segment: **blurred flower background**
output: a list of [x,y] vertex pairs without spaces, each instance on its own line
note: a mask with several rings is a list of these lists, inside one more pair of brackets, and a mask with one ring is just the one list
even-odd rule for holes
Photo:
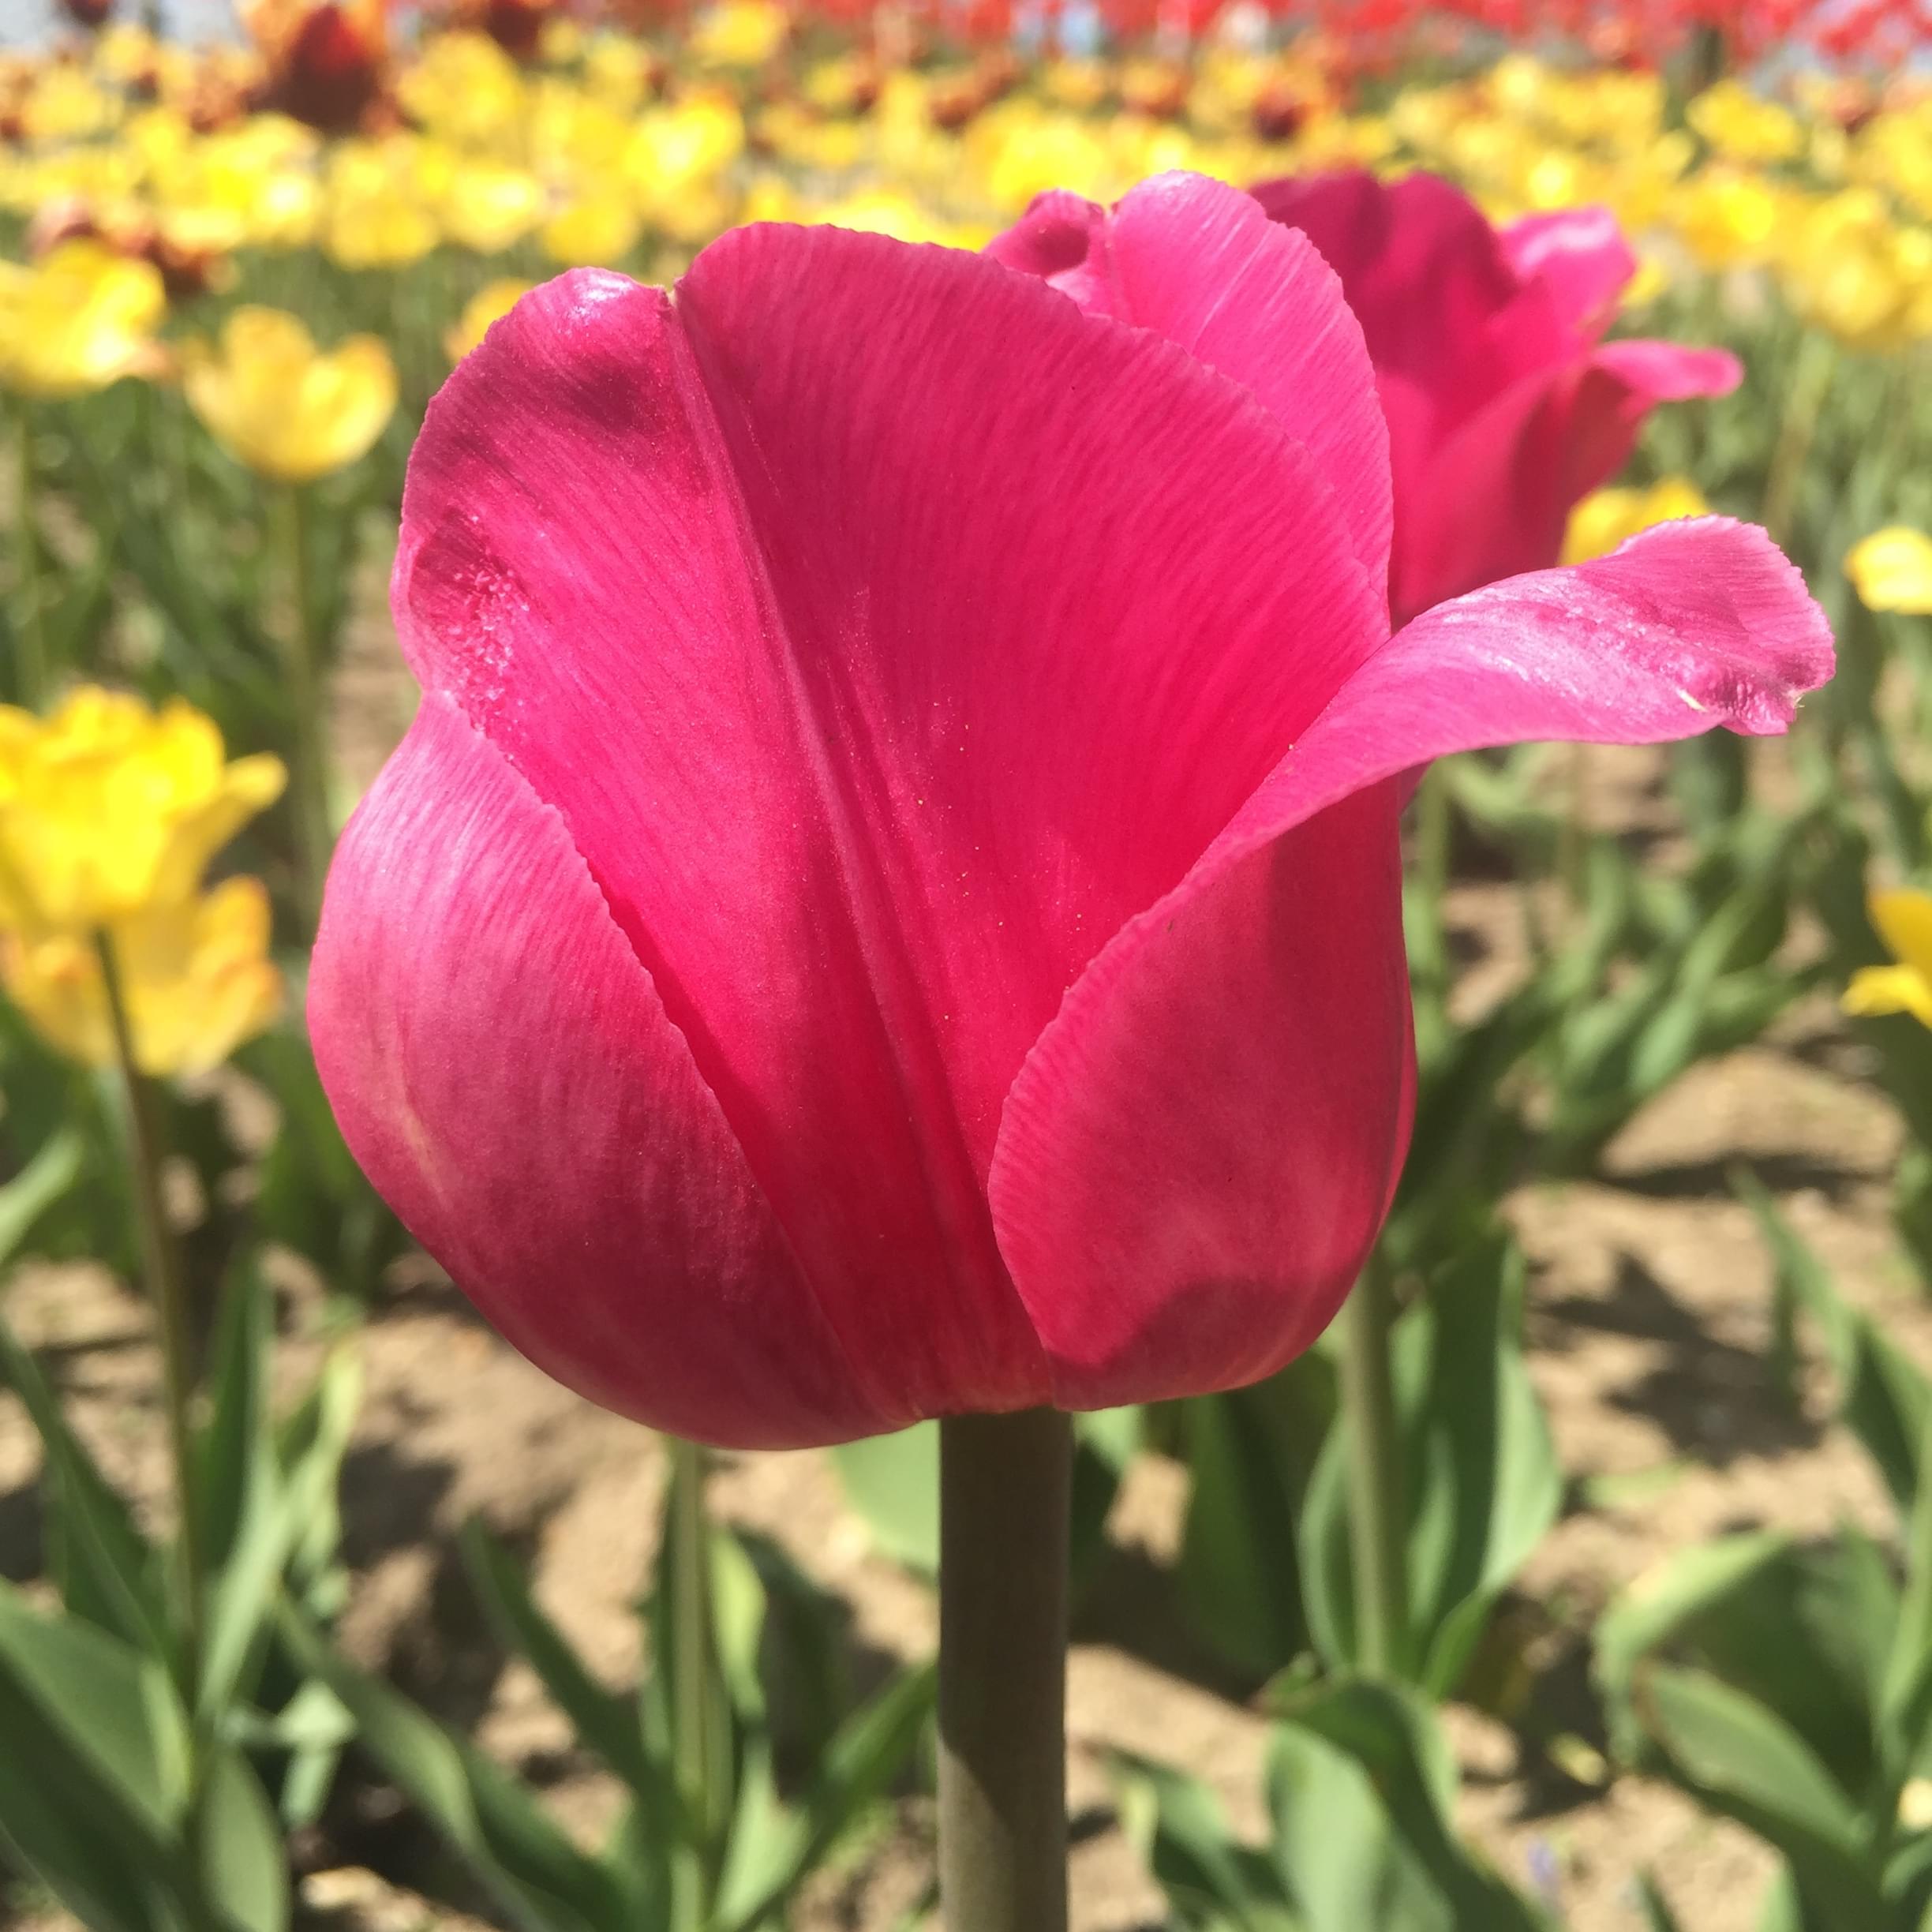
[[[1376,1267],[1392,1295],[1411,1642],[1365,1675],[1350,1566],[1344,1396],[1327,1347],[1250,1391],[1082,1419],[1073,1719],[1083,1929],[1919,1932],[1932,1896],[1932,21],[1919,0],[242,0],[242,5],[0,4],[0,1924],[149,1928],[417,1925],[897,1930],[929,1909],[934,1450],[927,1431],[823,1455],[719,1459],[706,1472],[571,1404],[477,1327],[354,1169],[319,1091],[299,1016],[322,879],[335,837],[414,705],[384,604],[407,451],[436,388],[529,287],[585,263],[667,283],[733,224],[814,222],[976,249],[1053,188],[1106,201],[1171,168],[1249,185],[1341,170],[1447,177],[1498,225],[1588,204],[1615,217],[1636,272],[1574,324],[1735,354],[1743,380],[1691,384],[1646,419],[1628,464],[1569,515],[1566,561],[1711,510],[1766,524],[1834,620],[1842,668],[1785,743],[1461,755],[1431,770],[1413,807],[1407,923],[1423,1079],[1414,1151]],[[682,1564],[710,1578],[714,1617],[696,1718],[658,1667]],[[706,1789],[680,1788],[694,1723],[710,1741]]]

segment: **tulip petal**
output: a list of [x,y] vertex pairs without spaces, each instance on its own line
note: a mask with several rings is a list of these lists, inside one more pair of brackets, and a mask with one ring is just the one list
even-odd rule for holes
[[[1779,731],[1833,667],[1829,629],[1797,573],[1759,530],[1713,518],[1659,526],[1592,564],[1512,579],[1432,609],[1397,635],[1345,687],[1181,886],[1118,934],[1074,987],[1013,1085],[992,1169],[991,1196],[1002,1249],[1049,1353],[1056,1399],[1073,1407],[1228,1385],[1290,1357],[1332,1312],[1378,1224],[1406,1126],[1406,1067],[1392,1052],[1402,985],[1391,784],[1406,770],[1450,752],[1543,738],[1655,743],[1723,725],[1750,734]],[[1304,1161],[1319,1181],[1303,1191],[1294,1178]]]
[[1637,261],[1612,212],[1601,206],[1582,206],[1524,216],[1500,231],[1504,256],[1521,281],[1541,286],[1567,330],[1589,336],[1599,333],[1614,313],[1618,298],[1636,271]]
[[1914,970],[1932,985],[1932,896],[1909,888],[1878,889],[1869,894],[1868,910],[1872,923],[1896,960]]
[[826,228],[740,230],[706,250],[672,298],[597,271],[567,275],[520,303],[450,379],[417,445],[394,594],[402,642],[425,684],[446,692],[562,818],[691,1050],[849,1356],[923,1413],[1043,1400],[1046,1361],[996,1244],[983,1188],[1007,1088],[1067,990],[1110,936],[1177,884],[1387,628],[1315,464],[1247,391],[1151,334],[1085,315],[1047,288],[974,255]]
[[1339,804],[1241,860],[1191,880],[1118,938],[1072,990],[1009,1095],[990,1184],[1001,1246],[1049,1354],[1055,1402],[1081,1410],[1222,1389],[1267,1375],[1312,1343],[1339,1305],[1380,1228],[1406,1145],[1413,1094],[1410,1005],[1402,939],[1397,788],[1384,783]]
[[867,1405],[718,1108],[564,826],[448,698],[429,694],[407,739],[344,831],[332,870],[309,983],[309,1016],[318,1066],[351,1151],[384,1196],[504,1335],[551,1375],[605,1406],[684,1435],[747,1447],[837,1440],[899,1425],[904,1413]]
[[1387,185],[1368,170],[1342,170],[1260,183],[1251,193],[1271,219],[1305,233],[1337,274],[1363,329],[1374,368],[1384,381],[1392,376],[1431,398],[1453,417],[1501,388],[1519,365],[1517,345],[1497,340],[1497,320],[1511,313],[1522,291],[1495,231],[1467,194],[1443,179],[1421,172]]
[[[1423,435],[1396,440],[1423,459],[1416,475],[1397,479],[1407,518],[1396,559],[1391,600],[1398,623],[1436,604],[1498,579],[1533,571],[1559,552],[1571,508],[1616,473],[1631,455],[1647,411],[1658,402],[1728,392],[1740,378],[1739,365],[1729,353],[1650,342],[1622,341],[1600,346],[1586,361],[1564,361],[1538,366],[1491,399],[1432,447]],[[1401,385],[1383,384],[1392,421],[1402,401]],[[1488,515],[1471,517],[1470,503],[1495,506]]]
[[985,251],[1008,266],[1043,276],[1087,309],[1162,334],[1205,364],[1245,385],[1315,458],[1335,492],[1357,557],[1376,583],[1385,582],[1392,524],[1387,434],[1361,326],[1346,303],[1339,278],[1301,232],[1269,219],[1253,197],[1204,176],[1178,172],[1154,178],[1133,189],[1111,214],[1063,191],[1039,197],[1021,223]]

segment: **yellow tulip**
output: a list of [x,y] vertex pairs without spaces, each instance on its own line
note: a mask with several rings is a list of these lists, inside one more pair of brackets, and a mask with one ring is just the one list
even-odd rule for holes
[[510,247],[527,234],[542,216],[544,201],[543,188],[534,175],[522,169],[489,162],[459,163],[440,200],[444,233],[450,240],[481,255],[496,254]]
[[474,294],[466,305],[458,320],[444,335],[444,348],[452,362],[457,361],[479,345],[492,324],[507,313],[534,285],[511,277],[492,280]]
[[438,34],[427,41],[418,59],[402,72],[397,87],[401,103],[414,121],[432,133],[462,145],[500,150],[514,136],[528,111],[526,81],[510,56],[495,42],[481,32],[458,32]]
[[47,719],[10,706],[0,706],[0,925],[31,939],[62,932],[82,936],[163,903],[186,900],[215,852],[247,821],[279,797],[286,777],[279,759],[262,754],[228,762],[213,721],[178,698],[155,712],[135,697],[87,686],[73,691]]
[[1701,265],[1712,270],[1763,262],[1771,251],[1786,211],[1784,197],[1776,186],[1761,176],[1728,167],[1707,167],[1685,180],[1669,198],[1668,210],[1675,228]]
[[1714,84],[1691,100],[1686,111],[1690,126],[1717,152],[1739,162],[1766,163],[1788,160],[1799,154],[1803,145],[1803,131],[1796,118],[1780,105],[1762,98],[1735,80],[1726,79]]
[[728,99],[707,95],[640,116],[626,146],[623,163],[624,172],[646,210],[667,212],[695,185],[714,181],[744,150],[747,131],[739,108]]
[[[268,953],[271,910],[260,881],[242,876],[182,901],[156,904],[107,928],[137,1065],[152,1076],[207,1072],[274,1020],[283,1007],[283,982]],[[117,1058],[112,1018],[95,939],[58,933],[37,939],[0,934],[0,982],[24,1015],[58,1050],[87,1065],[106,1068]]]
[[1932,537],[1907,526],[1890,526],[1861,540],[1846,556],[1844,568],[1862,601],[1870,609],[1920,615],[1932,615]]
[[595,189],[567,200],[545,222],[539,234],[540,245],[549,258],[562,265],[612,265],[623,259],[638,244],[643,222],[629,198]]
[[1841,998],[1842,1010],[1856,1017],[1909,1013],[1923,1024],[1932,1028],[1932,895],[1908,888],[1871,893],[1868,900],[1869,915],[1896,964],[1862,969],[1854,975]]
[[150,369],[159,361],[152,334],[165,314],[166,298],[160,275],[148,261],[124,256],[94,241],[78,239],[61,244],[31,268],[0,263],[0,386],[18,393],[41,397],[73,397],[106,388],[124,376]]
[[908,194],[882,189],[846,197],[822,208],[806,219],[852,230],[882,234],[904,242],[934,242],[956,247],[978,245],[975,239],[958,225],[943,219]]
[[1842,190],[1814,202],[1785,232],[1782,266],[1784,292],[1794,312],[1855,348],[1896,348],[1908,339],[1926,271],[1915,231],[1896,224],[1881,196],[1869,189]]
[[1664,478],[1649,488],[1609,488],[1596,492],[1578,504],[1569,518],[1562,556],[1564,564],[1574,564],[1608,554],[1639,531],[1666,522],[1709,514],[1710,507],[1695,485],[1681,476]]
[[408,267],[429,254],[440,238],[433,208],[454,170],[453,160],[440,144],[399,133],[380,140],[345,140],[335,145],[330,155],[323,194],[323,246],[333,261],[348,269]]
[[716,66],[755,68],[765,65],[780,52],[789,36],[792,24],[786,9],[768,0],[728,0],[710,9],[696,21],[687,43],[690,52],[702,63]]
[[398,401],[396,371],[387,346],[375,335],[354,335],[331,351],[320,350],[299,319],[282,311],[250,305],[234,310],[224,324],[219,353],[199,339],[183,346],[183,387],[193,411],[228,453],[258,474],[289,481],[306,481],[344,467],[368,452],[387,425]]

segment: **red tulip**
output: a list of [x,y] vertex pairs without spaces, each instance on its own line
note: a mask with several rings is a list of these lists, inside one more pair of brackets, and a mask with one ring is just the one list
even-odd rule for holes
[[1090,296],[1131,328],[989,258],[824,227],[741,229],[710,245],[670,295],[604,271],[573,272],[527,297],[459,367],[432,406],[411,464],[393,596],[401,642],[426,692],[416,724],[344,833],[330,880],[309,993],[317,1061],[351,1148],[411,1227],[511,1342],[594,1400],[680,1433],[745,1447],[828,1441],[949,1412],[1098,1406],[1221,1388],[1269,1372],[1312,1340],[1338,1305],[1379,1228],[1404,1149],[1413,1080],[1396,826],[1402,773],[1440,753],[1539,736],[1657,740],[1713,727],[1775,732],[1831,665],[1824,620],[1762,533],[1716,519],[1653,533],[1599,563],[1518,579],[1432,612],[1391,639],[1383,596],[1391,513],[1384,435],[1360,331],[1311,244],[1234,189],[1174,176],[1140,189],[1107,221]]
[[1492,580],[1556,563],[1571,508],[1623,466],[1648,410],[1661,402],[1729,391],[1742,373],[1730,354],[1658,343],[1600,340],[1636,264],[1608,212],[1590,208],[1531,217],[1498,231],[1458,188],[1423,174],[1390,185],[1362,171],[1271,181],[1253,192],[1270,216],[1305,231],[1337,272],[1367,340],[1390,432],[1397,509],[1391,596],[1398,621]]

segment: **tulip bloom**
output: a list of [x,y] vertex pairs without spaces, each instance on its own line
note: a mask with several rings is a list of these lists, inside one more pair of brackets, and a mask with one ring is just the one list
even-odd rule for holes
[[1861,540],[1848,554],[1844,566],[1861,601],[1870,610],[1932,616],[1932,537],[1909,526],[1891,525]]
[[1850,1016],[1865,1017],[1906,1013],[1932,1028],[1932,895],[1915,889],[1900,888],[1870,893],[1867,910],[1872,924],[1893,957],[1894,964],[1862,968],[1854,975],[1841,998],[1841,1009]]
[[280,760],[265,754],[227,761],[220,734],[211,719],[178,699],[154,712],[133,696],[83,686],[44,720],[15,707],[0,706],[0,927],[32,936],[62,930],[84,937],[162,904],[190,897],[213,855],[248,821],[279,798],[286,777]]
[[32,397],[72,398],[105,388],[126,375],[152,373],[161,358],[152,335],[166,315],[166,298],[162,275],[151,263],[122,254],[95,239],[77,238],[60,242],[31,267],[0,262],[0,388]]
[[381,434],[397,404],[397,380],[393,361],[381,339],[369,334],[349,337],[331,352],[319,350],[299,318],[276,309],[245,305],[233,312],[224,322],[219,351],[197,339],[182,350],[183,388],[196,415],[230,455],[259,474],[286,481],[306,481],[346,466],[365,454]]
[[671,295],[597,271],[568,274],[526,298],[458,368],[432,406],[411,464],[392,598],[402,647],[425,692],[412,730],[343,834],[331,876],[309,994],[317,1063],[351,1148],[416,1234],[513,1343],[592,1399],[678,1433],[743,1447],[823,1443],[957,1412],[1098,1406],[1225,1387],[1268,1373],[1311,1342],[1342,1298],[1381,1223],[1405,1148],[1414,1081],[1397,828],[1405,773],[1443,753],[1544,736],[1657,741],[1713,727],[1776,732],[1832,663],[1823,617],[1762,532],[1713,518],[1647,532],[1606,560],[1518,578],[1432,611],[1391,638],[1385,600],[1391,509],[1386,435],[1361,331],[1312,245],[1239,192],[1181,175],[1150,182],[1081,233],[1074,299],[994,259],[828,227],[740,229],[707,248]]
[[1728,392],[1742,374],[1730,354],[1658,342],[1600,339],[1638,265],[1608,211],[1586,208],[1528,217],[1496,230],[1461,190],[1433,176],[1416,174],[1391,186],[1365,171],[1275,180],[1253,190],[1270,217],[1303,230],[1337,273],[1366,338],[1388,430],[1396,503],[1391,598],[1398,621],[1493,580],[1557,562],[1570,511],[1623,466],[1647,411],[1658,402]]
[[1663,478],[1649,488],[1613,488],[1596,491],[1578,504],[1569,518],[1560,560],[1566,564],[1576,564],[1610,553],[1639,531],[1668,522],[1710,515],[1710,507],[1694,484],[1681,476]]
[[[206,1073],[275,1020],[283,1005],[283,982],[270,953],[270,905],[260,880],[238,876],[182,900],[159,902],[107,927],[137,1069],[152,1076]],[[95,940],[67,931],[29,937],[0,929],[0,985],[43,1038],[70,1058],[99,1069],[114,1065],[118,1052],[107,993]]]
[[481,343],[491,325],[511,309],[534,285],[515,278],[500,278],[485,285],[465,305],[456,322],[444,333],[444,346],[451,361],[459,361]]

